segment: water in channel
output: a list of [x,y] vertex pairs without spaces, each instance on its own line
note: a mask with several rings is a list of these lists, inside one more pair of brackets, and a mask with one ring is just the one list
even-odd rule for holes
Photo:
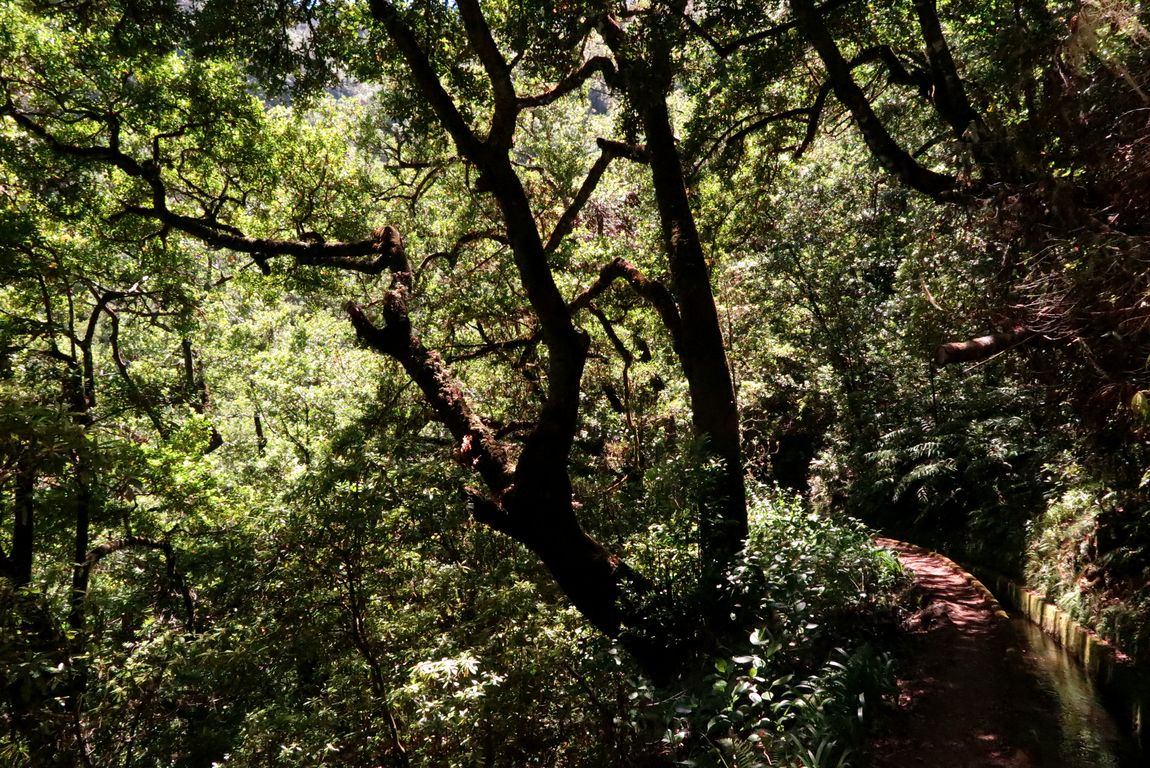
[[1111,715],[1101,706],[1095,687],[1074,660],[1054,641],[1033,624],[1025,619],[1017,618],[1012,621],[1017,636],[1020,665],[1033,681],[1053,717],[1035,719],[1035,723],[1043,723],[1042,728],[1053,732],[1032,734],[1038,747],[1037,765],[1064,768],[1142,768],[1148,764],[1132,738],[1119,729]]

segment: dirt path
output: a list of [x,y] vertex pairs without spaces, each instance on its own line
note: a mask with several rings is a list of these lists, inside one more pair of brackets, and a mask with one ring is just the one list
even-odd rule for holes
[[899,707],[870,747],[875,768],[926,766],[933,768],[1019,768],[1049,765],[1040,742],[1041,734],[1057,733],[1056,717],[1032,679],[1019,669],[1018,649],[1008,620],[995,616],[995,607],[948,563],[919,548],[881,539],[878,543],[896,552],[905,567],[912,571],[929,601],[910,623],[911,644],[898,681]]

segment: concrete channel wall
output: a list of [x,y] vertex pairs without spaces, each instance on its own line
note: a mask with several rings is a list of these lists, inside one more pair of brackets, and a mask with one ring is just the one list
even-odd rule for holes
[[1150,686],[1125,654],[1090,630],[1077,623],[1070,615],[1035,592],[1001,575],[975,566],[971,571],[1002,603],[1021,614],[1058,642],[1082,667],[1098,689],[1106,706],[1133,734],[1145,753],[1150,745]]

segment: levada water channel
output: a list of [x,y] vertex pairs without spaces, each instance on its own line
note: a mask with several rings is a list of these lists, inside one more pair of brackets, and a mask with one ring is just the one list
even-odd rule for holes
[[1055,642],[1029,621],[1016,617],[1012,622],[1018,643],[1008,650],[1023,673],[1032,681],[1035,692],[1036,716],[1030,721],[1033,729],[1027,736],[1035,760],[1034,765],[1055,768],[1142,768],[1147,765],[1134,740],[1116,725],[1114,718],[1103,708],[1095,687],[1075,661]]

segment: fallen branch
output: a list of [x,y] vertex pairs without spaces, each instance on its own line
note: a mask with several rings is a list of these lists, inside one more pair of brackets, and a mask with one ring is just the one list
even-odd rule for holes
[[1026,343],[1036,335],[1022,326],[1018,326],[1011,330],[979,337],[964,341],[946,343],[939,346],[935,352],[934,363],[939,366],[950,364],[984,360],[995,355]]

